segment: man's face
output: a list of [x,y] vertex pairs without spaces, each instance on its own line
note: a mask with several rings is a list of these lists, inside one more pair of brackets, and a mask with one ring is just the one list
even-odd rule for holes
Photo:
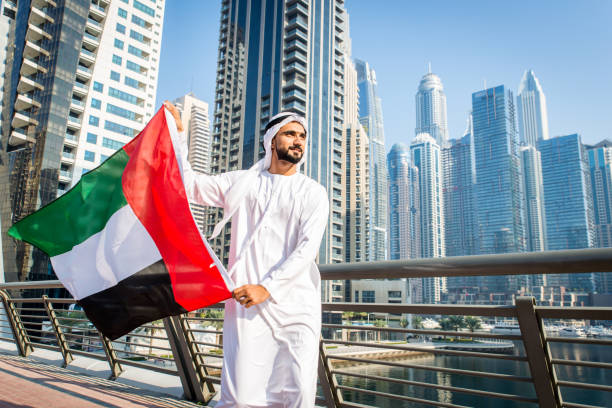
[[278,132],[272,141],[272,148],[276,153],[278,159],[295,164],[299,163],[303,155],[306,145],[306,134],[302,125],[296,122],[290,122],[282,127]]

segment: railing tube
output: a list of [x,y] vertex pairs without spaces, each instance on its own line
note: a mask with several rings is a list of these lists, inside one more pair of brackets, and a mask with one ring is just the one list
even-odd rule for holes
[[62,329],[59,324],[57,319],[57,315],[47,295],[43,295],[42,298],[48,316],[55,333],[60,351],[64,360],[63,367],[67,367],[74,359],[71,353],[65,336]]
[[11,326],[12,331],[20,356],[27,357],[33,350],[33,348],[17,311],[14,305],[10,300],[10,295],[4,290],[0,290],[0,298],[2,299],[7,317]]

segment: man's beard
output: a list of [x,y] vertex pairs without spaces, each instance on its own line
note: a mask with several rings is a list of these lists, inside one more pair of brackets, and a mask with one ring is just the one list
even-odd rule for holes
[[276,149],[277,156],[279,160],[281,160],[289,162],[293,164],[298,164],[302,158],[303,154],[303,151],[298,147],[293,148],[298,151],[300,155],[296,156],[293,156],[289,154],[289,148],[283,149]]

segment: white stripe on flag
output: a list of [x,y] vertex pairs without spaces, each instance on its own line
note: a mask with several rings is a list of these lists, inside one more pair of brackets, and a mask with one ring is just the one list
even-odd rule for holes
[[98,233],[93,235],[83,242],[73,247],[71,251],[52,257],[51,261],[56,274],[75,299],[80,299],[114,286],[120,281],[136,273],[161,259],[161,256],[154,242],[129,205],[125,205],[110,217],[104,229]]

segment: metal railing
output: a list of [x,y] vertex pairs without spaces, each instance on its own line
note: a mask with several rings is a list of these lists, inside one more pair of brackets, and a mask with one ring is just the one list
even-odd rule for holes
[[[538,307],[532,297],[517,297],[514,305],[324,303],[322,333],[319,349],[319,392],[317,403],[328,407],[417,406],[459,407],[487,405],[496,400],[504,406],[579,407],[605,406],[612,395],[612,338],[567,337],[547,331],[554,323],[573,322],[612,321],[612,307]],[[27,356],[36,348],[60,351],[65,365],[70,364],[76,354],[107,361],[114,379],[120,376],[125,366],[134,366],[179,376],[187,399],[208,403],[215,393],[222,367],[222,304],[141,326],[123,338],[111,341],[100,335],[81,311],[65,309],[75,300],[49,297],[41,294],[63,286],[57,281],[0,284],[0,297],[5,309],[0,315],[0,340],[14,342],[22,356]],[[605,272],[612,269],[612,248],[520,254],[445,258],[320,266],[322,280],[397,279],[432,277],[483,276]],[[502,333],[460,330],[456,327],[444,330],[366,323],[351,319],[360,314],[399,321],[404,316],[478,316],[485,319],[502,319],[515,324],[514,332]]]

